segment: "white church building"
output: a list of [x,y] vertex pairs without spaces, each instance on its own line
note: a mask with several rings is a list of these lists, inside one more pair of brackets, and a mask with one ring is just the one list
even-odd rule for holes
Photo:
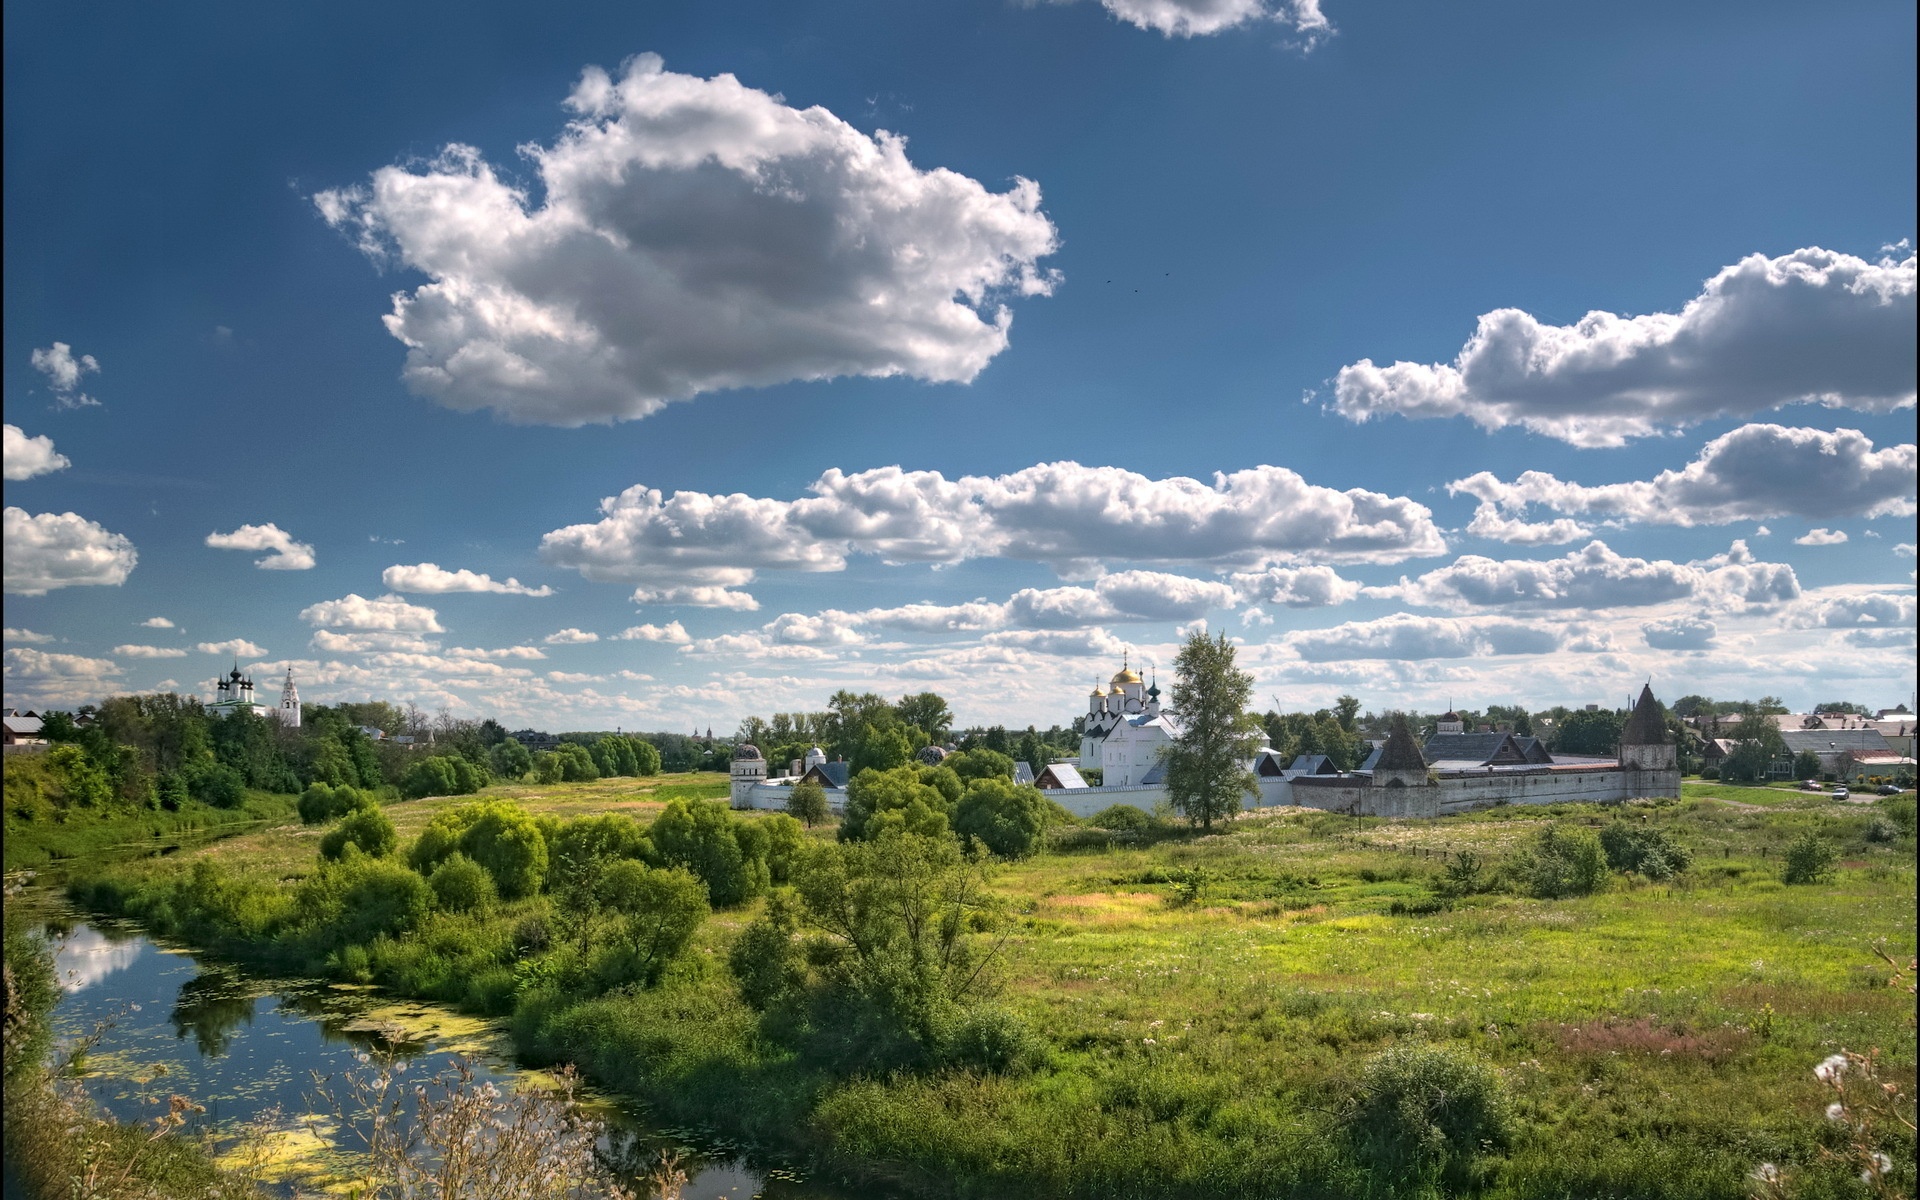
[[1174,715],[1162,709],[1157,683],[1149,684],[1123,659],[1123,669],[1112,677],[1109,689],[1096,684],[1089,697],[1089,706],[1082,736],[1079,769],[1100,769],[1103,787],[1151,786],[1159,783],[1163,751],[1179,736],[1180,728]]
[[278,709],[256,698],[254,682],[241,674],[236,662],[229,674],[216,679],[216,698],[206,705],[207,714],[223,718],[243,710],[260,717],[277,719],[288,728],[299,728],[301,724],[301,703],[290,666],[287,670]]

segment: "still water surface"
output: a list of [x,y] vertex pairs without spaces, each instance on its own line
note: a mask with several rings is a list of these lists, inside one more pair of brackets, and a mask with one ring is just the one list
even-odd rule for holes
[[[54,1012],[55,1031],[63,1043],[105,1029],[85,1059],[86,1085],[97,1102],[116,1119],[133,1122],[152,1119],[176,1091],[207,1107],[199,1123],[224,1132],[276,1109],[291,1163],[276,1177],[281,1195],[317,1188],[351,1170],[351,1135],[312,1142],[310,1129],[336,1126],[316,1094],[316,1077],[368,1070],[361,1056],[392,1053],[405,1062],[409,1081],[450,1069],[457,1059],[471,1064],[476,1079],[509,1087],[528,1073],[515,1066],[499,1028],[430,1004],[389,1002],[365,990],[315,981],[265,978],[158,943],[128,924],[54,917],[47,924],[64,993]],[[794,1172],[752,1161],[691,1131],[663,1130],[611,1104],[594,1103],[609,1130],[602,1146],[614,1162],[636,1173],[653,1164],[662,1149],[676,1150],[690,1178],[684,1200],[843,1200],[850,1193],[806,1182]]]

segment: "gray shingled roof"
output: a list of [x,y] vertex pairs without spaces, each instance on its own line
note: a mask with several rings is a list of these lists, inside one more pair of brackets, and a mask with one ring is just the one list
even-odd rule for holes
[[1631,715],[1621,733],[1620,741],[1621,745],[1663,745],[1669,743],[1661,707],[1653,695],[1649,684],[1644,686]]
[[1868,754],[1894,754],[1893,748],[1878,730],[1870,729],[1847,730],[1820,729],[1782,731],[1781,736],[1790,754],[1810,751],[1817,753],[1840,751]]
[[802,778],[814,778],[825,787],[842,788],[847,786],[850,764],[844,761],[817,763],[806,771]]
[[1393,719],[1389,735],[1380,755],[1374,764],[1374,770],[1425,770],[1427,761],[1404,714],[1396,714]]

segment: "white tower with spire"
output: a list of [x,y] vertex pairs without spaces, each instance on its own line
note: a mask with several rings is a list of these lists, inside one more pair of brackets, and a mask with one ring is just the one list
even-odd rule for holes
[[301,704],[298,692],[294,682],[291,666],[288,666],[278,711],[279,718],[285,727],[294,729],[301,728]]

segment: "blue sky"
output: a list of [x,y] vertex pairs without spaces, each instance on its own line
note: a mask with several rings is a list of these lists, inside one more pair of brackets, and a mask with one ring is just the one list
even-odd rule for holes
[[311,700],[385,698],[545,727],[730,728],[746,713],[819,706],[835,687],[943,691],[966,722],[1064,723],[1122,652],[1162,665],[1195,620],[1240,639],[1262,695],[1310,708],[1350,691],[1371,706],[1611,701],[1650,675],[1659,692],[1905,703],[1914,691],[1914,8],[1900,4],[1635,6],[1262,4],[1254,0],[969,1],[933,5],[581,5],[561,19],[512,6],[197,7],[185,12],[17,5],[6,10],[6,694],[11,705],[71,704],[128,689],[201,689],[234,654],[263,677],[292,666]]

